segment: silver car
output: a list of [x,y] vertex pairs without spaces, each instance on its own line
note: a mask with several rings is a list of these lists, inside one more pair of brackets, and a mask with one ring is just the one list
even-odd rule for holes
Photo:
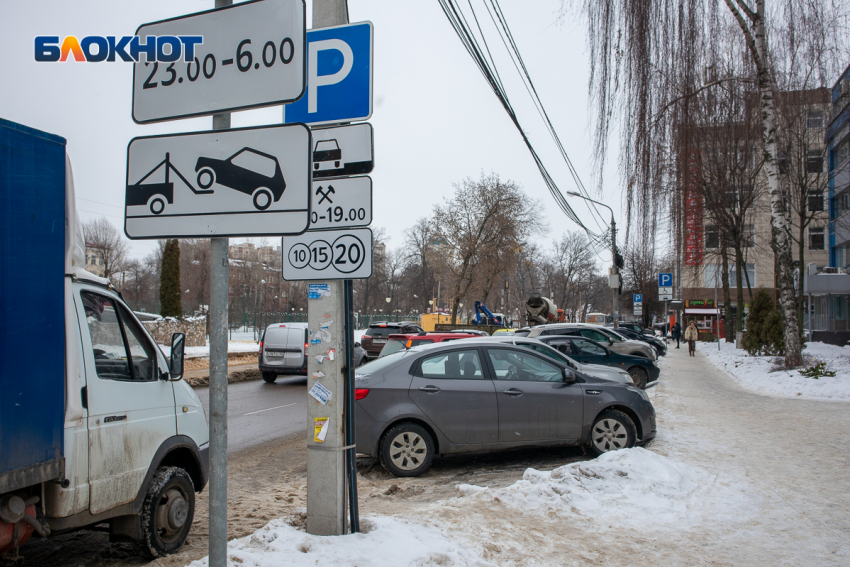
[[615,330],[593,325],[581,323],[561,323],[557,324],[540,325],[531,328],[527,338],[551,335],[578,335],[594,341],[606,346],[616,353],[643,357],[653,361],[657,360],[657,355],[654,348],[644,342],[627,339],[615,332]]
[[583,445],[596,454],[646,443],[656,435],[655,411],[646,393],[635,387],[589,376],[573,370],[568,364],[523,346],[486,339],[469,339],[418,346],[386,356],[357,369],[355,387],[356,409],[356,451],[377,458],[388,471],[397,476],[417,476],[428,470],[435,454],[491,451],[522,446],[558,446]]
[[562,361],[569,365],[572,369],[595,378],[603,379],[630,385],[634,385],[634,381],[628,372],[620,368],[596,364],[580,363],[555,348],[544,343],[537,339],[524,338],[524,337],[503,336],[501,337],[492,337],[490,341],[508,343],[529,348],[556,360]]

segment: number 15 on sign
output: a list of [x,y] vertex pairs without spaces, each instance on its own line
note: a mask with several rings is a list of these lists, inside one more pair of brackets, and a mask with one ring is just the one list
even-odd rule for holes
[[288,281],[307,280],[359,279],[371,277],[372,272],[372,231],[367,228],[357,229],[308,232],[296,237],[284,237],[282,243],[283,278]]

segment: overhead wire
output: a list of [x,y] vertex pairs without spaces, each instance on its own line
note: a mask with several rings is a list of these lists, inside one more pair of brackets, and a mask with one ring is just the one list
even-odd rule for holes
[[[466,17],[454,0],[439,0],[440,6],[460,40],[516,127],[534,160],[547,188],[558,206],[568,218],[584,230],[588,237],[592,248],[597,255],[603,250],[609,250],[610,231],[604,230],[600,233],[595,232],[585,225],[564,197],[521,125],[518,117],[511,103],[477,16],[470,0],[467,0],[476,26],[481,37],[480,44]],[[519,62],[519,67],[512,54],[511,59],[517,70],[539,113],[546,123],[547,127],[568,167],[580,194],[588,197],[588,192],[581,181],[540,100],[501,10],[494,5],[493,9],[497,12],[499,20],[503,22],[504,36],[496,23],[492,13],[488,12],[509,54],[513,52]],[[524,68],[521,73],[518,67]],[[513,48],[508,48],[508,42]],[[601,217],[597,209],[596,214]]]

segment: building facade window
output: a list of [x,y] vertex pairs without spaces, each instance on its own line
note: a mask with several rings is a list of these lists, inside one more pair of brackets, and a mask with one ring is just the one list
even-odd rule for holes
[[823,154],[822,150],[816,149],[807,151],[807,160],[806,167],[807,173],[823,173]]
[[706,225],[705,228],[704,244],[705,248],[710,249],[716,249],[720,247],[719,238],[719,232],[716,225]]
[[807,128],[812,129],[823,128],[824,124],[824,110],[809,110],[807,114]]
[[[707,288],[722,287],[722,266],[718,263],[707,263],[704,269],[704,286]],[[748,278],[751,287],[756,288],[756,263],[745,263],[746,274],[742,273],[742,287],[746,287]],[[728,268],[729,272],[729,286],[733,288],[737,288],[737,276],[734,262],[730,263]]]
[[824,203],[824,195],[823,191],[817,190],[808,190],[807,195],[807,208],[809,212],[820,212],[825,210]]
[[809,227],[808,232],[809,236],[808,241],[808,250],[825,250],[825,229],[822,227]]

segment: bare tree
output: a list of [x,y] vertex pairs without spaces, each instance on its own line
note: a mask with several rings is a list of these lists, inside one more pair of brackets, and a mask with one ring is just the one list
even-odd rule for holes
[[[724,0],[725,11],[717,0],[626,2],[615,0],[580,0],[587,21],[591,71],[589,88],[596,115],[596,149],[601,173],[612,119],[619,119],[624,136],[621,141],[621,169],[624,180],[629,224],[635,221],[651,242],[666,206],[672,208],[672,232],[681,247],[682,217],[678,211],[683,195],[674,187],[684,187],[687,160],[676,160],[673,170],[669,166],[671,153],[689,154],[694,142],[686,136],[694,130],[679,126],[693,123],[692,100],[698,92],[749,78],[719,73],[714,64],[725,59],[728,47],[743,42],[759,93],[763,158],[771,204],[772,245],[776,259],[780,309],[783,314],[786,366],[793,367],[802,363],[793,276],[791,224],[787,208],[783,205],[777,160],[775,94],[779,82],[786,89],[794,88],[800,75],[821,76],[821,83],[838,72],[838,53],[846,53],[848,4],[818,0],[783,0],[768,13],[765,0]],[[775,45],[772,50],[768,42],[768,30]]]
[[123,271],[127,263],[127,241],[114,225],[103,216],[83,223],[83,230],[87,247],[96,249],[103,261],[103,277],[108,279],[113,275]]
[[459,303],[466,296],[479,276],[485,258],[493,259],[497,249],[519,249],[526,237],[540,230],[541,225],[535,212],[535,203],[522,192],[517,184],[511,181],[502,182],[496,174],[482,175],[478,181],[467,179],[455,186],[455,194],[453,199],[434,209],[432,224],[440,242],[439,248],[448,260],[448,267],[452,280],[449,292],[452,303],[452,322],[456,323]]

